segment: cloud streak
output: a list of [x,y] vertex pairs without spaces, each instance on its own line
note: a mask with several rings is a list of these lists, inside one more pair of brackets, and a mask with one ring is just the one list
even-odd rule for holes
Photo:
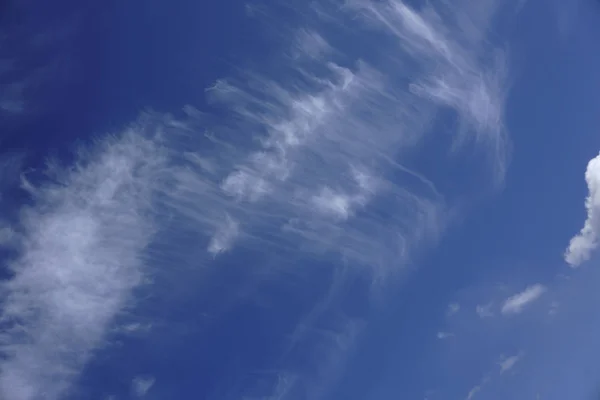
[[535,284],[528,287],[523,291],[512,296],[505,300],[501,310],[502,314],[507,315],[519,314],[530,304],[538,299],[545,293],[546,287],[540,284]]
[[500,374],[504,374],[504,373],[509,371],[519,362],[522,357],[522,354],[519,354],[512,356],[502,359],[499,364],[500,368]]
[[[186,268],[209,269],[225,254],[243,250],[266,262],[251,266],[254,274],[293,267],[300,276],[305,264],[315,261],[344,266],[343,273],[366,280],[372,290],[403,269],[420,247],[435,240],[447,225],[447,210],[456,205],[455,193],[441,193],[436,180],[416,170],[409,160],[428,155],[424,140],[450,134],[449,154],[485,154],[492,182],[501,182],[508,160],[508,145],[503,119],[507,67],[504,53],[485,39],[496,3],[489,2],[474,15],[466,2],[451,6],[443,2],[418,10],[396,0],[377,2],[355,0],[340,9],[336,2],[322,1],[312,11],[313,24],[303,20],[277,62],[278,73],[244,70],[239,75],[219,80],[206,91],[208,98],[222,113],[209,118],[189,105],[181,117],[147,114],[120,134],[105,137],[79,153],[75,165],[50,169],[47,183],[26,183],[34,203],[22,209],[15,248],[19,255],[9,264],[14,276],[2,285],[0,393],[7,400],[57,399],[65,393],[97,349],[103,344],[117,316],[135,305],[136,289],[153,277],[186,272]],[[282,393],[281,381],[272,388],[278,399],[307,388],[318,399],[340,370],[345,356],[363,326],[360,318],[345,317],[338,304],[345,290],[339,289],[304,320],[309,325],[292,331],[293,341],[304,346],[289,352],[314,367],[311,371],[278,371],[278,376],[291,376]],[[439,111],[449,111],[460,123],[460,130],[441,132],[433,127]],[[506,301],[507,314],[517,312],[538,295],[525,292]],[[365,52],[347,44],[361,37],[383,45]],[[322,315],[335,315],[338,325],[321,327],[319,323]],[[327,33],[333,28],[346,37],[343,44]],[[224,291],[220,300],[237,295]],[[353,26],[352,33],[339,26]],[[337,276],[332,285],[345,281]]]
[[436,2],[435,6],[426,6],[419,12],[401,1],[373,2],[356,0],[352,3],[357,6],[377,29],[381,29],[396,37],[400,45],[411,57],[419,61],[423,75],[409,84],[410,92],[456,112],[463,125],[456,139],[457,147],[470,140],[483,144],[491,163],[495,178],[502,182],[507,165],[509,150],[503,119],[507,79],[507,61],[504,52],[497,48],[487,52],[487,57],[482,57],[481,46],[486,44],[484,34],[492,19],[497,6],[496,1],[484,1],[475,6],[468,0],[452,6],[443,2]]

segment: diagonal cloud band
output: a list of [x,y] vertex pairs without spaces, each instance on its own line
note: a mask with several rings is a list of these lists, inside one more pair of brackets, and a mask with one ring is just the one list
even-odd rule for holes
[[[224,109],[225,118],[214,124],[192,107],[185,107],[186,117],[147,115],[120,134],[105,137],[81,152],[73,166],[51,168],[47,184],[27,184],[33,203],[23,208],[17,231],[17,257],[9,263],[13,277],[2,285],[0,393],[6,400],[58,399],[67,392],[122,311],[135,305],[135,291],[147,278],[173,264],[207,268],[238,247],[266,251],[276,260],[294,255],[303,259],[329,260],[378,284],[407,265],[415,249],[440,235],[447,221],[447,210],[454,206],[452,194],[439,189],[435,180],[417,171],[408,160],[427,156],[426,137],[435,140],[449,133],[435,124],[438,115],[451,110],[460,126],[452,132],[446,151],[466,155],[469,148],[485,155],[489,179],[495,184],[502,181],[508,161],[509,144],[503,121],[507,69],[505,53],[486,39],[497,5],[492,1],[451,4],[440,1],[419,10],[397,0],[377,1],[356,0],[344,3],[321,1],[310,10],[312,22],[302,20],[290,39],[291,44],[276,61],[284,73],[245,71],[237,77],[220,80],[206,90],[209,98]],[[282,366],[290,384],[308,385],[314,398],[323,395],[327,381],[341,368],[335,360],[351,346],[361,323],[332,308],[335,302],[328,297],[317,313],[336,313],[343,322],[333,330],[319,350],[331,368],[312,374]],[[360,37],[383,44],[378,48],[352,48],[338,36],[351,40]],[[304,344],[300,333],[294,336],[295,346]],[[196,250],[199,244],[206,250],[199,256]],[[170,273],[185,271],[181,266]]]

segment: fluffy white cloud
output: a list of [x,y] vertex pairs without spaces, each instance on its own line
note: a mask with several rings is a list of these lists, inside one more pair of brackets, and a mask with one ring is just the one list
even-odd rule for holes
[[507,315],[520,313],[525,307],[539,298],[546,290],[545,286],[539,284],[535,284],[528,287],[523,291],[512,296],[505,300],[501,310],[502,314]]
[[565,261],[574,268],[591,258],[592,252],[598,247],[598,237],[600,230],[600,155],[590,160],[585,175],[589,193],[585,203],[587,214],[587,218],[579,234],[572,238],[568,247],[565,253]]

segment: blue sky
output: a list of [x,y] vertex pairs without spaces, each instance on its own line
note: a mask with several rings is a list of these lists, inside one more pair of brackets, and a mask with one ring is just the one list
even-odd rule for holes
[[109,399],[253,399],[268,400],[325,399],[594,399],[599,395],[597,284],[600,279],[596,251],[600,229],[600,53],[594,52],[600,32],[600,4],[594,1],[398,0],[318,0],[313,2],[167,1],[46,2],[9,0],[0,10],[0,247],[2,270],[0,290],[0,398],[8,400]]

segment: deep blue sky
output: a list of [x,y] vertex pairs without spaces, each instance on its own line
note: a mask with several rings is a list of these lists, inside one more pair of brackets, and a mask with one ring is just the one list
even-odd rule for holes
[[600,149],[600,52],[600,4],[591,0],[502,2],[462,0],[450,6],[445,1],[353,1],[279,2],[131,0],[96,3],[61,0],[53,3],[8,1],[0,11],[0,233],[3,274],[0,332],[0,397],[8,400],[69,399],[443,399],[592,399],[600,381],[596,285],[600,276],[593,256],[576,270],[565,251],[586,220],[585,198],[590,194],[588,217],[590,237],[599,231],[592,168],[585,169]]

